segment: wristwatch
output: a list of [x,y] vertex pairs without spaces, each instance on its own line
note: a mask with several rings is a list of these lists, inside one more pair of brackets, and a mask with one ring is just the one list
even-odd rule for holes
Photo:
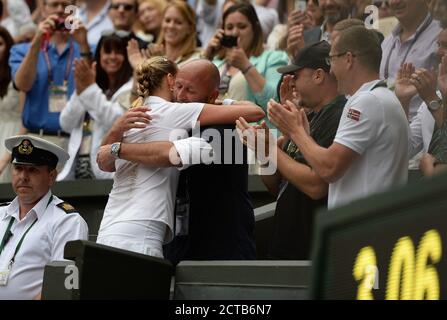
[[113,143],[111,146],[110,154],[116,159],[119,159],[119,155],[121,146],[121,142],[115,142],[117,143]]
[[435,111],[439,110],[442,106],[442,100],[440,99],[435,100],[431,101],[428,105],[429,110],[434,111]]

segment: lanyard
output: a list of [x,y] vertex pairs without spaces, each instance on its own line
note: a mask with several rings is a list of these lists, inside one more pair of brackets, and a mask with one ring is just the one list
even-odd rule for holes
[[3,250],[6,245],[6,244],[9,240],[9,239],[12,235],[11,231],[10,231],[12,227],[14,220],[14,219],[12,216],[11,218],[7,228],[0,245],[0,256]]
[[[66,68],[64,76],[64,81],[63,85],[66,86],[67,84],[71,69],[72,64],[72,60],[74,52],[73,40],[71,38],[70,43],[70,47],[69,54],[66,66]],[[54,81],[53,76],[53,72],[51,64],[48,53],[48,49],[44,51],[45,60],[47,65],[48,71],[48,82],[52,84]]]
[[[14,264],[15,258],[20,249],[25,238],[28,233],[38,220],[39,219],[35,219],[33,223],[31,225],[25,232],[22,236],[14,252],[14,254],[12,258],[11,257],[10,265]],[[0,250],[0,254],[1,254],[5,246],[11,235],[12,235],[10,231],[12,227],[13,223],[15,219],[16,218],[12,217],[11,218],[4,236],[1,243]],[[52,201],[53,199],[53,195],[52,195],[49,200],[46,207],[47,208]]]
[[[402,63],[406,62],[408,55],[422,33],[429,27],[433,20],[433,16],[432,18],[431,14],[429,18],[425,23],[419,30],[416,34],[409,47],[406,52],[402,61]],[[391,49],[387,57],[386,62],[384,74],[385,79],[389,79],[389,68],[391,57],[392,54],[396,46],[396,40],[395,40]]]

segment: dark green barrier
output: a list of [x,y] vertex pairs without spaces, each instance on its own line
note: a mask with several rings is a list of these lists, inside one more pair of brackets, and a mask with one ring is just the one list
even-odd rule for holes
[[312,297],[316,299],[447,299],[447,175],[443,175],[414,184],[377,195],[331,211],[318,213],[316,224],[313,255],[313,282]]

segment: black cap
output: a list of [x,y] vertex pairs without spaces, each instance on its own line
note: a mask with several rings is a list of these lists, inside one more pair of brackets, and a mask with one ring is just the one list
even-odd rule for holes
[[308,45],[301,49],[294,58],[291,64],[277,69],[278,73],[288,74],[293,73],[298,70],[305,68],[316,69],[322,69],[327,72],[331,71],[330,70],[329,56],[330,48],[330,44],[326,41],[320,41],[320,42]]
[[5,145],[12,154],[12,164],[31,165],[47,165],[52,168],[55,168],[59,162],[65,162],[69,157],[68,153],[61,148],[45,140],[36,137],[26,136],[15,136],[5,140]]

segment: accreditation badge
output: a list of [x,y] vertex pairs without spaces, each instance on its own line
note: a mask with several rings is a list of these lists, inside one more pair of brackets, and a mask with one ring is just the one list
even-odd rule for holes
[[175,236],[184,236],[189,234],[189,222],[190,206],[189,199],[183,198],[178,198],[177,200],[176,198],[175,216],[176,220],[175,231]]
[[52,113],[60,113],[65,107],[68,101],[67,100],[67,94],[68,90],[66,85],[59,86],[55,85],[50,85],[49,92],[49,112]]
[[0,288],[1,286],[5,286],[7,285],[10,273],[10,269],[6,269],[8,270],[0,270]]

